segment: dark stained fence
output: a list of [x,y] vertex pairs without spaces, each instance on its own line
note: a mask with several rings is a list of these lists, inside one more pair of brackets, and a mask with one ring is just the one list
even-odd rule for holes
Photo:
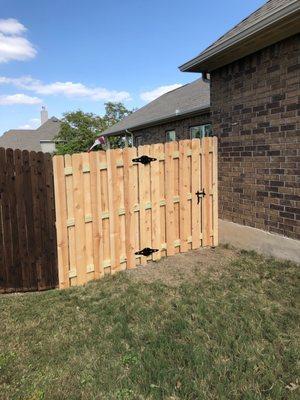
[[58,283],[57,260],[53,174],[52,157],[48,154],[0,148],[0,292],[29,291],[50,289],[56,287]]

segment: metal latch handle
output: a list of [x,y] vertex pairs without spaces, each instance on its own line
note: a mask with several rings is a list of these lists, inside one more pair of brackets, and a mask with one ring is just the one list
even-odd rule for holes
[[200,202],[200,199],[206,195],[204,188],[203,189],[201,192],[199,190],[195,193],[197,197],[197,204],[201,203]]
[[132,159],[133,162],[139,162],[143,164],[144,165],[148,164],[153,161],[155,161],[158,159],[150,157],[146,155],[143,155],[140,157]]
[[135,255],[142,255],[147,257],[151,255],[152,253],[160,251],[158,249],[154,249],[147,247],[139,251],[135,252]]

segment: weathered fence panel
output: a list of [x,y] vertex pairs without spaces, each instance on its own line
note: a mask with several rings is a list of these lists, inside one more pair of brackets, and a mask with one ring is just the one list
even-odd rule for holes
[[57,269],[54,189],[53,180],[53,172],[51,155],[47,154],[0,148],[0,292],[40,290],[57,287],[58,282]]
[[[186,251],[204,246],[216,246],[218,239],[217,177],[217,138],[205,138],[142,146],[139,147],[77,154],[65,156],[55,156],[53,161],[54,167],[59,276],[59,284],[62,288],[83,284],[91,280],[145,263],[149,260],[158,260],[164,256]],[[156,159],[145,164],[132,160],[142,156],[146,156]],[[149,256],[136,253],[146,248],[158,250]]]

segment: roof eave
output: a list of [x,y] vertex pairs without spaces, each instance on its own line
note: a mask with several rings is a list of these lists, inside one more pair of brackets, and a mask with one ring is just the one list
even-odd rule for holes
[[[204,52],[179,67],[180,71],[185,72],[209,72],[213,70],[236,60],[261,49],[276,42],[299,32],[299,11],[300,7],[298,1],[278,10],[267,17],[215,47]],[[260,38],[260,44],[257,43],[257,38]],[[269,35],[261,35],[266,31]],[[275,31],[275,35],[270,35],[271,32]]]
[[127,131],[134,132],[138,130],[147,128],[176,120],[200,114],[204,114],[210,112],[210,106],[208,105],[203,107],[192,110],[186,112],[175,114],[170,115],[163,118],[158,119],[150,121],[145,123],[130,127],[114,132],[108,133],[104,133],[103,136],[117,136]]

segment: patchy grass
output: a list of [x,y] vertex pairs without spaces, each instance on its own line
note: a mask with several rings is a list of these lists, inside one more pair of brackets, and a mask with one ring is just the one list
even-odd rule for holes
[[[120,400],[143,399],[191,400],[202,399],[299,399],[297,360],[299,355],[299,340],[297,304],[297,289],[299,285],[299,268],[295,264],[267,259],[250,252],[235,252],[224,248],[174,257],[157,264],[156,279],[150,279],[146,269],[139,269],[91,283],[84,287],[66,290],[18,295],[4,295],[0,297],[0,399],[46,399],[97,399]],[[170,279],[173,265],[180,263],[180,259],[189,265],[189,275]]]

